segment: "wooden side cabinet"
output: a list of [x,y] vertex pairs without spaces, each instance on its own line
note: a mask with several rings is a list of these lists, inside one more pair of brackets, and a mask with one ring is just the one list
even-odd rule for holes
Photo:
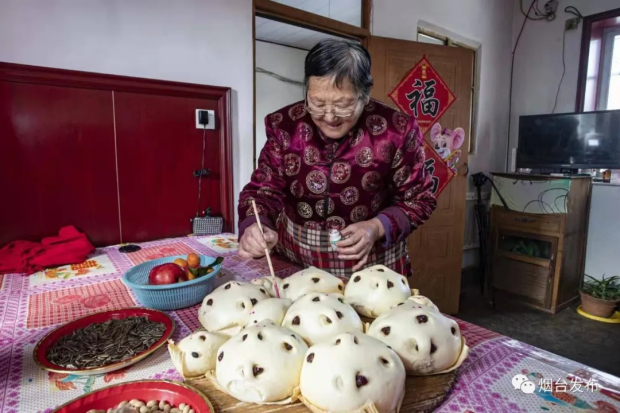
[[[554,199],[561,198],[561,205],[553,209],[548,202],[542,201],[541,210],[530,208],[536,212],[527,212],[528,199],[532,197],[531,189],[522,185],[523,191],[531,191],[519,200],[519,186],[515,183],[526,181],[530,185],[548,182],[556,178],[527,176],[514,174],[495,174],[496,178],[511,179],[515,182],[514,187],[503,186],[506,190],[506,199],[510,209],[494,204],[491,209],[490,271],[489,286],[494,302],[504,299],[517,300],[529,306],[554,313],[576,302],[579,297],[578,291],[583,281],[584,275],[591,190],[591,178],[572,178],[566,186],[566,199],[556,193]],[[550,190],[544,189],[540,191],[560,191],[556,188]],[[500,193],[503,185],[498,185]]]

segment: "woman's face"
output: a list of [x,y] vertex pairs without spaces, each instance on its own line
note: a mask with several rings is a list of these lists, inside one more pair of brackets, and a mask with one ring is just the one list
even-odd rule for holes
[[[363,110],[363,106],[367,103],[360,100],[359,94],[355,92],[350,82],[346,81],[338,88],[334,83],[333,78],[329,77],[310,77],[308,84],[307,99],[306,103],[313,121],[326,137],[332,139],[339,139],[346,135],[350,129],[354,127]],[[313,114],[313,112],[317,112],[328,111],[324,116]],[[352,116],[337,116],[338,113],[352,113]]]

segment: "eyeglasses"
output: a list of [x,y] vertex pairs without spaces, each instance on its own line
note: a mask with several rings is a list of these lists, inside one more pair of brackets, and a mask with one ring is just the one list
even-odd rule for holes
[[353,116],[357,110],[361,99],[357,100],[353,109],[348,108],[346,109],[335,107],[330,110],[327,110],[314,107],[309,104],[306,97],[305,104],[305,108],[307,112],[316,117],[325,117],[328,113],[332,113],[334,117],[345,118]]

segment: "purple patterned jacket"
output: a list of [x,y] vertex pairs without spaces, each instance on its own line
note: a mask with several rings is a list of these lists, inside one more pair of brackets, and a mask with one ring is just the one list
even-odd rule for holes
[[432,182],[424,167],[425,154],[422,134],[415,120],[375,100],[371,100],[364,110],[357,123],[346,136],[339,140],[324,138],[305,109],[304,102],[298,102],[265,117],[266,132],[268,140],[260,154],[257,168],[240,195],[239,214],[239,236],[255,221],[251,200],[255,200],[262,223],[275,230],[274,224],[282,210],[295,223],[314,229],[343,228],[351,224],[377,217],[383,224],[386,236],[385,248],[403,240],[428,218],[437,205],[431,190]]

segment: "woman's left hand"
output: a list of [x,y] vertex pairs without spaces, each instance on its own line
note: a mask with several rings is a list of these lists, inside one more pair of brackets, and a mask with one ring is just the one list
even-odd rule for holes
[[377,218],[353,224],[342,230],[341,234],[345,239],[336,243],[339,255],[338,258],[345,260],[357,260],[358,262],[353,268],[353,272],[360,269],[367,263],[369,253],[376,241],[380,239],[385,235],[383,226]]

